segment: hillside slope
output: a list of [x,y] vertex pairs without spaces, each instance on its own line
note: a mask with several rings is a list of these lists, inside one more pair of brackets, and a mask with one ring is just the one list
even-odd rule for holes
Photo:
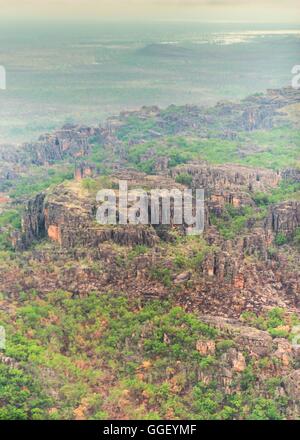
[[[300,94],[289,88],[250,97],[239,103],[221,103],[211,109],[189,106],[161,109],[154,107],[122,113],[102,127],[65,126],[59,131],[42,136],[36,143],[1,148],[0,183],[0,323],[6,329],[7,349],[0,356],[0,418],[25,419],[169,418],[190,419],[294,419],[300,416],[298,329],[300,297],[300,144],[298,120],[294,116],[299,106]],[[98,189],[109,188],[117,194],[119,180],[127,180],[130,189],[143,188],[147,193],[156,188],[205,189],[205,225],[203,235],[188,236],[186,225],[177,225],[172,214],[170,225],[99,225],[96,221]]]

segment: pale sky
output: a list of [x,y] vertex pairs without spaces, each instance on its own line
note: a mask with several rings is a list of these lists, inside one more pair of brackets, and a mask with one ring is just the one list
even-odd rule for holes
[[294,0],[0,0],[0,17],[27,18],[48,18],[76,19],[80,18],[103,19],[156,19],[214,21],[229,21],[255,22],[300,23],[300,0]]

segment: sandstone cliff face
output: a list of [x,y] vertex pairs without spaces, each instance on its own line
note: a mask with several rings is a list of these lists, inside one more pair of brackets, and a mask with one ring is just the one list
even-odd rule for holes
[[291,252],[290,257],[295,263],[289,262],[288,253],[278,250],[274,252],[274,241],[277,234],[282,233],[288,240],[292,238],[295,231],[299,226],[299,202],[287,202],[270,207],[268,216],[263,220],[249,225],[240,237],[229,240],[221,240],[212,228],[208,228],[206,235],[208,241],[217,245],[216,251],[206,256],[201,267],[201,272],[205,278],[206,291],[210,283],[216,293],[217,303],[226,302],[221,292],[231,292],[239,298],[236,302],[236,310],[241,309],[247,304],[258,311],[262,304],[270,304],[275,302],[281,306],[288,303],[294,309],[299,306],[300,296],[299,297],[300,278],[298,269],[299,259],[296,252]]
[[25,213],[23,217],[22,225],[23,237],[23,242],[25,246],[29,245],[35,240],[41,239],[46,236],[45,223],[45,216],[44,207],[45,193],[39,194],[33,199],[28,202],[27,207]]
[[108,241],[114,242],[118,244],[130,246],[142,244],[148,246],[154,246],[158,239],[158,237],[151,226],[139,226],[129,225],[127,226],[115,225],[102,226],[96,223],[96,203],[90,195],[77,184],[72,184],[68,185],[60,185],[53,191],[47,194],[40,194],[29,202],[23,220],[23,243],[25,247],[30,245],[33,241],[46,237],[56,242],[64,249],[69,249],[77,247],[91,248],[96,248],[102,243]]
[[65,125],[62,129],[50,134],[41,135],[37,142],[26,143],[19,145],[5,146],[7,145],[0,145],[0,183],[10,180],[16,179],[22,174],[28,172],[28,166],[33,165],[41,166],[51,164],[63,160],[71,160],[72,162],[77,158],[85,157],[90,153],[92,148],[91,141],[96,139],[101,143],[107,135],[105,130],[98,127],[90,127],[75,125]]

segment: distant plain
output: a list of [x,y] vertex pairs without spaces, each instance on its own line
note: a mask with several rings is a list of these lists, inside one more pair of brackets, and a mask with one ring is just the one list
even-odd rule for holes
[[163,107],[173,104],[186,104],[209,105],[221,100],[236,100],[267,89],[291,85],[291,70],[294,65],[299,64],[300,28],[295,26],[263,25],[204,24],[195,22],[119,23],[63,23],[57,24],[49,23],[3,23],[0,27],[0,62],[7,70],[7,90],[0,92],[0,143],[13,143],[37,138],[39,134],[57,128],[67,122],[77,122],[89,124],[104,122],[105,118],[126,109],[135,109],[145,105],[157,105]]

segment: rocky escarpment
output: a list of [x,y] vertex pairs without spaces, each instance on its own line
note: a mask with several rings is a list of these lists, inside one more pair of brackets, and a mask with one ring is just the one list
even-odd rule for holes
[[191,176],[192,180],[191,185],[192,188],[204,188],[210,209],[217,215],[220,215],[225,205],[228,204],[236,208],[246,206],[254,206],[252,196],[255,192],[264,191],[268,191],[278,185],[281,179],[280,173],[270,170],[260,169],[230,164],[216,166],[212,166],[205,163],[193,163],[176,167],[171,172],[172,177],[175,179],[182,174]]
[[[280,110],[292,105],[300,102],[300,92],[289,87],[281,89],[269,89],[266,94],[261,94],[253,95],[238,103],[234,102],[221,102],[209,109],[188,105],[179,107],[171,106],[165,110],[162,110],[157,107],[143,107],[140,111],[122,112],[117,118],[111,118],[111,128],[114,133],[118,133],[132,117],[142,121],[149,119],[154,122],[155,129],[149,128],[143,132],[144,139],[156,139],[164,135],[171,134],[190,134],[191,132],[202,138],[207,138],[211,137],[211,128],[214,127],[217,132],[213,135],[222,139],[236,139],[238,131],[251,131],[261,129],[269,129],[277,125],[284,115]],[[131,143],[138,143],[142,140],[137,135]]]
[[152,246],[158,241],[158,237],[154,230],[151,226],[133,225],[124,226],[118,225],[100,226],[96,221],[96,202],[89,194],[89,193],[81,188],[80,184],[71,183],[59,186],[53,191],[37,195],[34,199],[29,201],[23,218],[22,227],[22,234],[20,238],[17,242],[20,247],[28,247],[32,242],[45,237],[58,243],[62,248],[67,249],[78,247],[93,248],[97,248],[102,242],[111,241],[123,245],[131,246],[142,244],[148,246]]
[[199,270],[202,276],[201,283],[204,294],[193,298],[193,302],[200,308],[209,309],[215,313],[221,308],[226,311],[227,316],[237,316],[244,310],[251,310],[257,313],[266,306],[286,307],[296,311],[300,304],[300,278],[297,270],[300,260],[296,255],[290,254],[295,264],[291,266],[288,253],[274,249],[274,235],[270,232],[257,228],[244,236],[233,240],[227,240],[214,252],[206,256]]
[[204,162],[198,164],[194,163],[180,166],[173,169],[171,173],[174,178],[183,173],[190,175],[193,178],[192,183],[193,188],[205,188],[208,192],[226,189],[231,189],[233,192],[242,190],[250,192],[259,191],[267,191],[277,186],[281,178],[280,173],[269,170],[231,164],[211,166]]
[[[246,130],[250,131],[265,128],[270,128],[279,116],[278,110],[287,106],[300,102],[300,92],[289,88],[268,90],[266,94],[251,96],[239,103],[226,102],[218,104],[211,109],[194,106],[170,106],[167,110],[162,110],[157,107],[142,107],[139,111],[121,112],[119,116],[108,118],[105,125],[92,127],[73,124],[66,124],[60,130],[40,136],[37,142],[24,143],[20,146],[0,146],[0,158],[10,163],[30,162],[39,165],[51,163],[62,159],[88,156],[91,150],[91,143],[96,141],[101,144],[106,145],[117,154],[120,160],[126,159],[126,152],[119,135],[130,119],[135,118],[140,122],[151,119],[155,128],[146,129],[140,134],[144,137],[140,139],[137,132],[134,141],[130,139],[129,144],[143,142],[147,139],[155,139],[165,135],[179,133],[194,133],[201,137],[210,138],[210,130],[213,125],[216,129],[215,136],[224,139],[235,139],[237,131]],[[158,167],[157,171],[167,166],[167,157]]]
[[73,157],[73,158],[86,156],[90,151],[91,146],[89,141],[93,137],[98,137],[100,141],[102,133],[100,128],[95,128],[83,126],[71,125],[65,125],[62,129],[57,131],[52,134],[41,135],[37,142],[24,144],[23,149],[31,159],[32,163],[39,165],[50,163],[69,157]]
[[69,157],[85,156],[89,151],[89,140],[93,137],[97,137],[101,138],[101,132],[100,128],[96,128],[77,125],[65,125],[59,130],[52,133],[41,135],[36,142],[25,143],[21,145],[0,145],[0,155],[1,161],[13,164],[26,165],[30,163],[41,165],[64,159]]
[[[67,124],[59,130],[40,136],[36,142],[31,142],[18,146],[0,146],[0,183],[9,179],[14,179],[26,171],[26,167],[33,164],[38,166],[51,164],[64,160],[73,162],[79,158],[84,162],[90,157],[94,145],[101,145],[106,150],[104,163],[110,168],[115,169],[128,163],[130,146],[150,140],[155,140],[171,134],[195,135],[199,138],[206,139],[210,138],[235,140],[239,131],[250,131],[269,128],[280,122],[281,114],[279,110],[300,102],[300,92],[287,88],[279,90],[270,90],[264,95],[253,95],[239,103],[226,102],[209,109],[195,106],[170,106],[167,110],[162,110],[156,107],[144,107],[138,111],[130,112],[122,112],[119,116],[109,118],[104,126],[91,127],[73,124]],[[167,154],[157,157],[155,149],[149,148],[148,152],[141,154],[140,161],[154,160],[154,171],[158,174],[167,173],[170,166],[170,159]],[[136,120],[137,126],[143,126],[145,121],[151,120],[151,127],[136,131],[132,120]],[[252,148],[246,145],[246,151],[242,146],[239,154],[243,155],[247,153],[247,148]],[[129,136],[128,141],[126,134],[132,128],[133,136]],[[261,146],[254,146],[258,151]]]
[[[215,294],[216,304],[227,303],[229,292],[231,297],[236,299],[236,309],[241,311],[245,306],[259,310],[259,304],[271,304],[276,297],[277,305],[285,307],[287,303],[294,309],[300,306],[300,278],[298,268],[300,263],[300,259],[296,249],[281,250],[276,247],[275,243],[279,234],[284,243],[292,242],[294,235],[300,226],[299,215],[300,203],[296,201],[281,202],[269,207],[266,217],[260,220],[248,219],[248,223],[241,236],[227,240],[221,239],[213,228],[208,228],[206,235],[208,241],[217,245],[217,250],[206,256],[200,270],[205,279],[203,286],[206,292],[211,289]],[[210,212],[216,213],[215,206],[208,203]],[[200,300],[203,306],[206,300],[203,296]]]
[[103,129],[76,125],[65,125],[61,129],[50,134],[43,135],[35,142],[25,143],[21,145],[0,146],[0,183],[4,184],[11,180],[15,180],[21,175],[27,174],[29,165],[35,165],[39,166],[52,164],[59,161],[66,160],[70,160],[74,161],[74,159],[86,156],[90,153],[92,146],[91,141],[95,142],[95,140],[101,142],[105,132]]
[[[300,263],[298,254],[288,249],[275,247],[275,239],[280,231],[291,238],[299,225],[299,202],[286,202],[271,206],[264,217],[258,216],[259,211],[252,198],[252,190],[272,188],[281,177],[275,172],[236,166],[232,167],[191,164],[174,170],[173,178],[184,171],[189,172],[198,184],[206,184],[209,190],[205,208],[205,229],[203,238],[208,246],[201,260],[189,270],[179,269],[163,248],[168,245],[176,249],[176,240],[185,235],[185,229],[172,224],[164,227],[137,225],[110,225],[104,226],[96,223],[96,196],[85,190],[81,180],[64,184],[39,195],[29,202],[23,220],[23,232],[21,237],[13,237],[17,249],[29,248],[32,243],[44,238],[55,244],[61,266],[51,274],[39,274],[29,285],[40,290],[45,288],[43,280],[46,276],[51,285],[83,294],[95,290],[130,291],[132,295],[156,297],[167,295],[171,287],[153,279],[150,268],[159,267],[168,274],[172,283],[185,292],[178,294],[178,300],[190,308],[230,316],[238,316],[245,310],[252,310],[258,313],[266,306],[278,306],[296,310],[300,303],[300,280],[297,268]],[[222,219],[228,203],[233,205],[237,213],[250,205],[253,211],[236,237],[224,238],[212,221],[212,216]],[[112,178],[111,183],[129,179],[132,188],[174,188],[184,189],[169,176],[150,176],[134,171],[117,172]],[[114,245],[121,245],[125,252],[139,244],[149,247],[149,252],[126,262],[128,266],[126,272],[118,263],[122,250],[114,251]],[[83,269],[76,260],[86,258],[106,264],[99,275],[89,268]],[[50,254],[34,254],[39,261],[50,261],[54,254],[52,249]],[[63,269],[69,259],[74,260],[73,269]],[[231,195],[227,199],[226,191]]]
[[45,166],[52,165],[60,161],[76,163],[76,178],[82,178],[98,174],[94,165],[85,160],[90,155],[95,144],[106,146],[108,153],[108,161],[112,162],[110,155],[116,154],[118,158],[115,165],[116,168],[124,155],[122,144],[108,127],[95,127],[67,124],[59,130],[49,133],[40,136],[38,140],[20,145],[0,145],[0,183],[7,183],[7,181],[16,179],[22,175],[28,173],[28,167],[32,165],[39,166]]

